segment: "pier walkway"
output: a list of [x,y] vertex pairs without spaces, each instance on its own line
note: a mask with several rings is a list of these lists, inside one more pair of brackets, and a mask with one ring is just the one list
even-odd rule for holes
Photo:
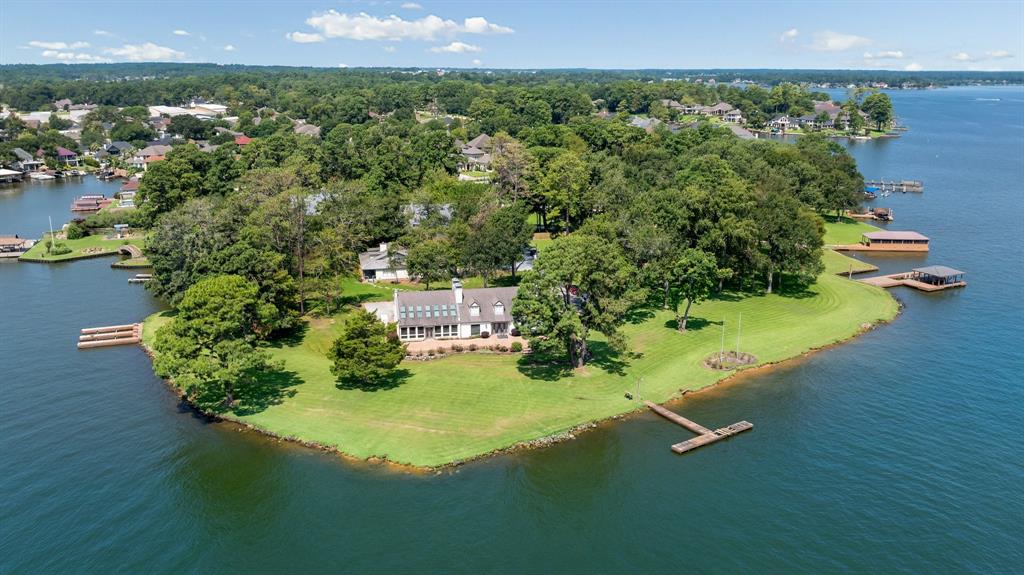
[[753,428],[752,424],[744,420],[719,429],[711,430],[668,409],[649,401],[644,401],[645,405],[654,412],[698,435],[697,437],[675,444],[670,447],[674,453],[681,454]]

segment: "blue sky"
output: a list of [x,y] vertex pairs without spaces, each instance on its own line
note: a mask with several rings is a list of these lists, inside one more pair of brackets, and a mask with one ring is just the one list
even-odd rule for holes
[[0,5],[0,63],[159,61],[210,62],[267,65],[541,68],[835,68],[921,70],[1024,70],[1024,2],[651,2],[629,3],[595,2],[394,2],[166,1],[127,0],[116,2],[1,0]]

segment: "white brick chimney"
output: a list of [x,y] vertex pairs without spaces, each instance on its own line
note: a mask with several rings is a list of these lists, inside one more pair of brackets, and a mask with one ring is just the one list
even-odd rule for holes
[[454,296],[455,302],[457,305],[461,305],[463,302],[463,287],[461,281],[457,278],[452,278],[452,288]]

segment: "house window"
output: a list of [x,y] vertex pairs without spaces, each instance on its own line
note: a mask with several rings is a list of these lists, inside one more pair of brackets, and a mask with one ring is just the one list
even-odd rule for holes
[[449,315],[453,317],[457,317],[457,311],[456,304],[449,304]]
[[418,318],[422,318],[423,316],[423,309],[421,305],[417,305],[416,308],[416,317]]
[[458,337],[458,325],[442,325],[435,328],[435,336],[445,338],[450,337]]
[[479,324],[471,324],[470,335],[473,336],[479,336],[481,331],[481,325]]
[[410,327],[401,327],[399,331],[399,336],[401,340],[425,339],[425,327],[421,326],[412,326]]
[[405,319],[407,318],[406,311],[406,307],[404,306],[400,306],[399,311],[399,318],[401,319]]
[[504,314],[504,308],[503,303],[499,302],[494,305],[494,314],[497,316],[503,316]]
[[432,317],[431,313],[431,309],[429,305],[427,305],[425,311],[425,316],[426,318],[430,318]]
[[478,317],[480,314],[480,309],[478,304],[474,302],[470,307],[470,315],[474,317]]
[[447,317],[448,315],[448,310],[447,305],[442,305],[440,309],[440,313],[442,317]]

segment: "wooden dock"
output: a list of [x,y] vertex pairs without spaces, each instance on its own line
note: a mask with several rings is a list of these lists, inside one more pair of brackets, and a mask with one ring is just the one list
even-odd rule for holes
[[913,278],[913,272],[900,272],[902,273],[891,274],[860,279],[859,282],[884,288],[890,288],[900,286],[905,286],[927,292],[933,292],[951,288],[966,287],[967,281],[960,281],[948,283],[940,285],[932,284],[920,281]]
[[644,401],[645,405],[654,412],[698,435],[697,437],[675,444],[671,446],[672,451],[678,454],[684,453],[753,428],[752,424],[744,420],[719,429],[711,430],[668,409],[649,401]]
[[83,349],[121,345],[136,344],[141,342],[143,327],[141,323],[130,324],[82,329],[77,347]]
[[133,284],[144,283],[152,280],[152,274],[140,274],[135,275],[134,277],[128,279],[128,283]]
[[911,193],[924,193],[924,185],[922,181],[914,180],[901,180],[897,181],[875,180],[870,181],[865,181],[865,188],[872,191]]

